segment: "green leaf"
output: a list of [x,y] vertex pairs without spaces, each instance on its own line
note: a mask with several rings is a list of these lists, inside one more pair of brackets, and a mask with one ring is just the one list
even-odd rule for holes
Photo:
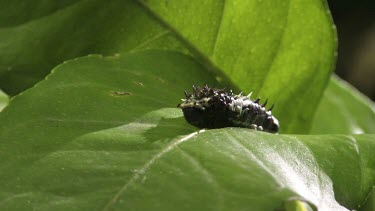
[[0,91],[0,112],[8,103],[9,99],[7,95],[1,90]]
[[375,133],[375,105],[369,99],[347,83],[335,76],[333,76],[324,94],[316,113],[311,133],[314,134],[348,134],[371,133]]
[[240,128],[230,128],[200,131],[186,123],[180,110],[175,107],[181,97],[184,89],[195,81],[212,83],[213,77],[191,58],[175,52],[146,51],[117,57],[90,56],[70,61],[56,67],[46,79],[20,95],[13,98],[8,107],[0,115],[0,201],[1,210],[129,210],[238,210],[242,209],[271,210],[285,207],[284,203],[293,200],[304,201],[321,210],[344,210],[357,208],[364,203],[375,181],[374,135],[355,135],[351,136],[333,135],[316,136],[308,135],[277,135]]
[[[9,94],[14,95],[30,87],[45,77],[53,67],[67,60],[93,53],[100,53],[106,55],[112,55],[148,46],[167,48],[180,49],[168,31],[152,18],[133,0],[116,0],[105,2],[99,0],[87,1],[52,1],[37,0],[32,2],[14,1],[9,1],[0,8],[0,22],[0,86]],[[158,44],[160,38],[162,42]]]
[[203,2],[186,0],[166,2],[151,0],[139,1],[157,18],[161,20],[189,45],[196,57],[211,64],[215,68],[221,70],[241,91],[248,92],[254,91],[254,95],[264,98],[269,98],[272,103],[277,103],[274,112],[283,123],[282,133],[303,133],[309,131],[312,118],[324,89],[334,66],[336,50],[336,35],[329,11],[325,1],[317,0],[289,1],[222,1],[212,0]]
[[[152,48],[161,49],[172,49],[191,54],[215,74],[222,84],[229,85],[234,89],[246,92],[254,91],[254,96],[260,96],[264,101],[267,97],[270,103],[277,103],[274,112],[283,124],[280,130],[284,133],[305,133],[309,131],[314,113],[334,65],[336,45],[336,35],[326,2],[319,0],[287,1],[215,1],[165,1],[117,0],[106,2],[96,0],[61,3],[38,1],[27,5],[31,12],[35,6],[35,13],[26,13],[9,23],[0,30],[0,84],[7,93],[15,94],[31,86],[46,75],[52,67],[66,60],[91,53],[98,53],[109,55]],[[2,7],[5,17],[19,16],[19,9],[11,10],[7,8],[18,8],[24,2],[10,2],[8,7]]]

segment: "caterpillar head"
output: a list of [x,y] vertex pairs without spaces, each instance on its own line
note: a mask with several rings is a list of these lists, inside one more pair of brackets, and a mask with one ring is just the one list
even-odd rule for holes
[[264,123],[264,130],[272,133],[277,133],[279,129],[280,126],[278,121],[275,117],[271,116],[268,116]]

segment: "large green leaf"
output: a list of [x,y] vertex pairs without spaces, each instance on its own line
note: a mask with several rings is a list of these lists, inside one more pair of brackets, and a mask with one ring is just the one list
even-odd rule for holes
[[213,77],[191,58],[175,52],[147,51],[116,57],[91,56],[67,62],[57,67],[45,80],[13,99],[0,115],[0,201],[1,210],[135,210],[238,210],[242,209],[267,210],[284,207],[290,210],[289,201],[297,200],[304,201],[321,210],[341,210],[357,208],[363,204],[375,181],[375,157],[371,155],[375,148],[374,135],[355,135],[351,136],[335,135],[316,136],[308,135],[278,135],[237,128],[200,131],[186,123],[180,110],[175,107],[185,88],[194,82],[212,82]]
[[[152,18],[133,0],[124,0],[102,1],[98,0],[69,2],[36,0],[27,2],[21,1],[10,1],[3,3],[4,7],[0,8],[0,16],[6,19],[1,23],[0,36],[0,86],[8,93],[14,95],[28,88],[46,76],[53,67],[66,60],[93,53],[100,53],[106,55],[113,55],[125,51],[129,51],[146,46],[151,46],[163,48],[177,48],[167,30],[160,26],[158,22]],[[159,45],[158,38],[163,39]]]
[[324,93],[324,94],[314,119],[311,134],[347,134],[370,133],[375,133],[375,107],[374,103],[354,88],[334,75]]
[[[94,0],[61,3],[53,1],[35,1],[26,4],[22,1],[7,2],[8,7],[2,7],[3,17],[18,17],[8,23],[2,23],[3,27],[0,31],[0,83],[2,88],[10,94],[15,94],[31,86],[45,76],[52,67],[68,59],[92,53],[108,55],[151,48],[172,49],[190,53],[214,73],[217,78],[227,84],[246,92],[254,91],[254,94],[277,104],[274,111],[283,123],[282,132],[295,133],[308,133],[318,103],[333,67],[336,47],[335,32],[327,6],[324,1],[318,0],[286,1],[260,1],[256,0],[242,1],[219,1],[215,0],[205,1],[191,0],[167,1],[117,0],[106,2]],[[20,13],[19,8],[28,8],[31,12]]]
[[198,58],[202,59],[220,70],[243,91],[247,92],[254,91],[255,95],[265,98],[277,103],[275,112],[284,124],[282,131],[290,133],[301,133],[306,132],[310,129],[311,120],[335,63],[336,35],[328,8],[324,1],[318,0],[286,1],[260,1],[256,0],[246,1],[235,0],[231,1],[224,1],[210,0],[203,3],[193,3],[189,0],[165,2],[154,0],[139,1],[154,15],[175,31],[186,42],[190,44]]

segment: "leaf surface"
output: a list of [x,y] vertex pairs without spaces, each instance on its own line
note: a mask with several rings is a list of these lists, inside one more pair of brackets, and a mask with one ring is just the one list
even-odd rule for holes
[[150,210],[166,210],[170,209],[189,210],[237,210],[242,209],[271,210],[282,207],[287,201],[298,199],[304,201],[321,210],[339,210],[354,209],[363,204],[374,183],[375,160],[372,154],[375,144],[373,135],[325,135],[321,136],[303,135],[277,135],[240,128],[230,128],[200,131],[186,123],[180,110],[175,107],[181,97],[186,86],[197,80],[210,82],[215,79],[190,57],[175,52],[146,51],[117,57],[90,56],[70,61],[56,67],[48,77],[31,89],[12,99],[9,105],[0,114],[0,181],[0,210],[19,210],[33,208],[39,210],[122,210],[127,209]]
[[[310,129],[313,116],[334,65],[336,46],[336,33],[325,1],[317,0],[289,1],[260,1],[256,0],[242,1],[194,1],[116,0],[109,2],[95,0],[60,3],[56,2],[40,2],[27,5],[33,13],[26,13],[8,24],[4,23],[0,35],[0,84],[4,90],[13,95],[18,93],[40,80],[56,65],[66,60],[92,53],[108,55],[147,49],[172,49],[193,55],[201,63],[224,85],[228,85],[237,91],[252,92],[264,100],[268,98],[270,103],[276,103],[275,112],[283,124],[281,131],[285,133],[307,133]],[[6,17],[18,15],[18,10],[8,10],[7,8],[18,8],[22,2],[13,1],[9,7],[2,8]]]

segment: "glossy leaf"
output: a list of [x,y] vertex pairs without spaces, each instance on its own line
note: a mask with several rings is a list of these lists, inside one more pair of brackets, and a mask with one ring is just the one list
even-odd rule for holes
[[[39,1],[30,3],[16,2],[8,2],[8,7],[1,8],[5,17],[18,17],[8,23],[2,23],[3,28],[0,32],[0,84],[9,94],[15,94],[29,87],[44,77],[52,67],[66,60],[91,53],[109,55],[152,48],[163,49],[172,49],[191,54],[213,72],[218,80],[238,91],[250,92],[254,90],[254,95],[277,105],[274,111],[283,124],[282,133],[305,133],[309,131],[314,113],[334,65],[336,45],[335,32],[327,6],[324,1],[318,0],[288,1],[260,1],[256,0],[244,1],[194,1],[116,0],[108,2],[94,0],[62,3],[51,1]],[[20,14],[19,7],[26,8],[33,12]]]
[[304,201],[320,210],[344,210],[357,208],[364,203],[375,181],[375,159],[372,152],[375,148],[374,135],[355,135],[351,136],[335,135],[316,136],[310,135],[277,135],[240,128],[230,128],[200,131],[185,122],[180,110],[175,106],[183,95],[183,90],[194,81],[209,82],[214,78],[191,58],[175,52],[146,51],[117,57],[90,56],[67,62],[55,68],[45,80],[20,95],[13,98],[8,106],[0,115],[0,181],[0,210],[27,210],[31,208],[39,210],[199,210],[238,210],[242,209],[271,210],[282,208],[291,209],[284,204],[292,200]]
[[218,69],[224,73],[241,91],[248,92],[254,91],[254,95],[263,99],[268,98],[273,103],[277,104],[274,111],[283,124],[282,133],[303,133],[309,130],[314,112],[334,66],[336,50],[336,35],[329,11],[324,1],[309,0],[297,1],[242,1],[238,0],[230,1],[222,1],[212,0],[196,3],[187,0],[164,2],[153,0],[140,1],[156,17],[163,21],[171,28],[186,42],[190,43],[190,47],[198,58],[209,63],[213,66],[213,70]]
[[[54,66],[67,60],[93,53],[100,53],[106,55],[112,55],[140,48],[145,45],[163,48],[176,48],[170,34],[157,21],[152,18],[134,0],[116,0],[105,2],[99,0],[87,1],[47,1],[38,0],[29,2],[19,1],[9,1],[0,8],[0,17],[3,17],[1,24],[0,37],[0,86],[8,93],[14,95],[30,87],[45,77]],[[158,38],[162,40],[158,45]]]

